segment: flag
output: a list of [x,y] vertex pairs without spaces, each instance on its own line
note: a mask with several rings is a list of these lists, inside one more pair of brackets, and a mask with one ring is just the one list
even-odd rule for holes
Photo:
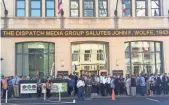
[[126,15],[126,7],[125,0],[121,0],[122,4],[122,10],[125,15]]
[[58,14],[62,13],[61,14],[62,17],[64,14],[63,7],[62,0],[58,0]]

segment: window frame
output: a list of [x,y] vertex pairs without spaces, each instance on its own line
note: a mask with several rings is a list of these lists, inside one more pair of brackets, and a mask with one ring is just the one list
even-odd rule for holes
[[[148,16],[148,0],[136,0],[135,3],[135,16],[138,17],[144,17]],[[145,1],[145,8],[137,8],[137,1]],[[137,10],[140,9],[145,9],[145,16],[137,16]]]
[[[56,4],[55,0],[45,0],[45,17],[56,17],[56,7],[55,2]],[[47,8],[47,3],[48,1],[52,1],[54,4],[54,8]],[[54,10],[54,16],[47,16],[47,10]]]
[[[47,47],[48,51],[49,52],[45,53],[40,53],[45,55],[46,54],[48,55],[48,57],[53,54],[54,56],[55,58],[56,57],[55,52],[55,49],[54,51],[54,52],[50,52],[49,50],[50,48],[50,44],[53,44],[54,45],[54,49],[56,45],[54,42],[46,41],[25,41],[21,42],[16,42],[15,45],[15,74],[19,74],[17,72],[17,56],[20,55],[22,56],[22,61],[25,61],[24,60],[24,55],[31,54],[29,53],[24,53],[24,44],[31,43],[40,43],[38,42],[48,44],[48,49]],[[21,44],[19,45],[21,45],[21,52],[18,53],[18,51],[17,53],[18,49],[17,45]],[[22,75],[23,77],[24,71],[24,66],[26,65],[23,65],[24,62],[22,62]],[[48,67],[48,75],[50,75],[50,70],[49,66]],[[54,64],[54,75],[56,73],[55,70],[56,66]],[[50,65],[49,62],[50,59],[48,59],[48,65],[49,65]],[[56,64],[56,61],[54,57],[54,61]],[[38,54],[37,52],[36,54]]]
[[[96,17],[96,12],[95,14],[96,11],[95,6],[96,8],[95,3],[96,3],[95,0],[83,0],[83,5],[82,3],[83,7],[83,17]],[[84,5],[85,3],[84,2],[87,1],[93,1],[93,9],[84,9]],[[85,16],[84,14],[84,10],[93,10],[93,16]]]
[[[15,0],[15,16],[18,17],[25,17],[26,15],[26,0]],[[17,10],[19,9],[24,9],[24,16],[18,16],[17,14]],[[24,8],[18,8],[17,9],[18,4],[16,3],[19,1],[24,1]]]
[[102,0],[104,2],[105,1],[107,6],[107,8],[105,9],[107,11],[107,16],[100,16],[100,10],[104,10],[104,9],[100,8],[99,4],[101,0],[99,0],[98,1],[98,17],[108,17],[108,0]]
[[[159,11],[159,16],[161,16],[161,0],[153,0],[149,1],[151,2],[151,16],[154,16],[152,14],[152,10],[154,9],[158,9]],[[152,7],[152,1],[158,1],[159,3],[159,8],[153,8]],[[155,15],[155,17],[156,17],[156,16]]]
[[[97,61],[104,61],[104,51],[102,49],[98,49],[100,50],[97,50]],[[102,58],[103,58],[103,59],[102,60]]]
[[[74,50],[72,54],[72,60],[73,62],[80,61],[79,55],[80,57],[79,50]],[[77,57],[77,60],[74,60],[74,55],[78,56]]]
[[[42,17],[42,0],[29,0],[29,16],[32,17]],[[31,8],[31,2],[34,1],[40,1],[40,8],[39,9],[33,8]],[[35,10],[40,10],[40,16],[33,16],[31,15],[32,11],[31,13],[32,9]]]
[[[69,13],[70,11],[69,16],[72,17],[80,17],[80,0],[70,0],[69,5],[70,8]],[[73,1],[77,1],[78,3],[78,9],[72,9],[71,6],[71,2]],[[71,10],[78,10],[78,16],[72,16],[71,14]]]
[[[90,50],[84,50],[84,61],[90,61],[91,61],[91,57],[92,51]],[[87,60],[86,58],[86,56],[87,54],[89,59]],[[86,51],[90,51],[91,52],[86,52]]]
[[130,8],[125,8],[126,10],[130,10],[130,15],[132,16],[123,16],[123,1],[122,4],[122,17],[132,17],[133,15],[132,11],[132,7],[133,3],[132,5],[132,0],[127,0],[125,1],[130,1]]
[[[157,65],[160,64],[161,70],[157,72],[163,73],[162,72],[166,71],[164,69],[164,54],[163,49],[164,51],[163,46],[163,42],[162,41],[148,40],[136,40],[134,41],[127,41],[123,43],[127,44],[125,43],[129,44],[130,48],[130,53],[129,51],[130,55],[129,61],[130,59],[129,63],[130,61],[130,64],[125,63],[127,64],[125,64],[126,66],[129,65],[130,69],[130,71],[134,72],[133,71],[133,64],[135,63],[132,63],[132,59],[134,59],[130,56],[133,56],[131,55],[132,53],[131,48],[132,50],[132,44],[130,43],[135,42],[149,42],[154,43],[153,48],[154,48],[153,52],[149,52],[152,53],[154,53],[154,56],[155,60],[154,58],[155,62],[152,64],[146,64],[142,59],[142,63],[140,64],[141,66],[148,65],[154,65],[156,70],[157,68],[158,70]],[[157,53],[161,54],[159,55],[160,57],[160,61],[161,59],[160,63],[158,62],[157,61],[157,55],[156,57]],[[160,51],[156,51],[158,47],[156,47],[157,45],[158,43],[160,46]],[[144,53],[142,52],[141,52],[142,54]],[[142,56],[144,56],[143,54]]]

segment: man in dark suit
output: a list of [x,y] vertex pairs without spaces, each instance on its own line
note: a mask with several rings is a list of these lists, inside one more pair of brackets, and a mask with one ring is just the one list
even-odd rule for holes
[[168,83],[167,85],[168,80],[166,72],[162,77],[162,89],[164,94],[167,94],[167,87]]
[[78,77],[75,72],[74,75],[75,84],[74,88],[75,92],[74,95],[77,95],[78,94],[78,90],[76,85],[78,80]]
[[162,82],[160,78],[160,75],[158,75],[156,84],[157,94],[160,95],[161,95],[161,90],[162,84],[161,86]]

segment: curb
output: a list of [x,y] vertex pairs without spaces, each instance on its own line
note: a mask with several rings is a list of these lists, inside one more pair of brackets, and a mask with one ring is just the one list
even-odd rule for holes
[[[169,98],[169,95],[165,95],[167,96],[134,96],[136,97],[128,96],[115,96],[118,98],[166,98],[164,97]],[[10,98],[12,99],[7,99],[10,100],[43,100],[43,98]],[[104,97],[93,97],[93,99],[100,99],[103,98],[101,99],[111,98],[111,96],[108,96]],[[62,99],[77,99],[77,97],[62,97]],[[48,98],[51,99],[58,99],[58,97],[50,97],[52,98]],[[1,101],[5,100],[6,99],[1,99]]]

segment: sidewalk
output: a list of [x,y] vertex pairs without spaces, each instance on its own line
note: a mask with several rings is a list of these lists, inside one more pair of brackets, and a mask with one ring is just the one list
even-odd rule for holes
[[[33,97],[31,98],[11,98],[7,100],[40,100],[38,99],[42,100],[45,98],[43,97],[39,98]],[[158,95],[150,96],[146,95],[148,96],[142,96],[138,95],[134,97],[139,98],[145,98],[150,97],[148,98],[153,97],[158,97],[156,98],[160,97],[158,98],[165,97],[169,97],[169,95]],[[121,95],[116,95],[116,98],[135,98],[131,96]],[[93,99],[98,99],[111,98],[111,96],[96,96],[98,97],[93,97]],[[63,99],[77,99],[77,97],[60,97]],[[57,100],[60,98],[56,97],[52,97],[48,99],[57,99]],[[0,99],[3,100],[5,99]]]

